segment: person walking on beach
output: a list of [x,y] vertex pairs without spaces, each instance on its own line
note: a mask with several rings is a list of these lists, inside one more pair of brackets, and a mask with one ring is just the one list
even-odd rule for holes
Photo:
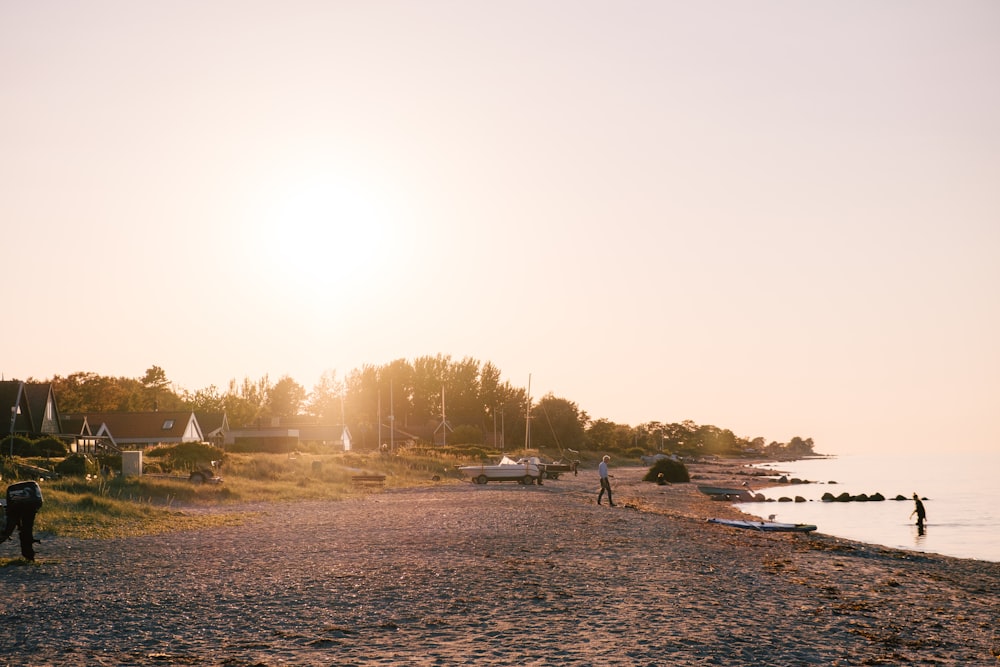
[[598,468],[600,480],[600,490],[598,496],[597,504],[600,505],[605,491],[607,494],[609,505],[613,507],[615,506],[612,500],[612,492],[609,480],[608,462],[610,461],[610,456],[605,455]]
[[911,513],[910,518],[916,513],[917,519],[916,525],[922,529],[926,518],[926,512],[923,504],[917,493],[913,493],[913,499],[915,503],[915,509]]

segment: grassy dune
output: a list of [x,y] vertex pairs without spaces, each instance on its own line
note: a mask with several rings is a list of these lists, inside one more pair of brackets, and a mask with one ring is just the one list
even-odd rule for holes
[[[325,454],[226,454],[220,472],[222,483],[192,484],[184,470],[138,477],[67,476],[41,481],[45,503],[36,518],[36,533],[88,539],[112,538],[209,527],[239,523],[253,512],[246,507],[261,502],[291,502],[301,500],[336,500],[371,492],[371,489],[355,488],[351,480],[354,474],[378,474],[386,476],[385,488],[454,483],[461,477],[455,466],[469,463],[471,457],[431,451],[390,456],[349,453]],[[3,476],[5,485],[16,476],[8,467]]]

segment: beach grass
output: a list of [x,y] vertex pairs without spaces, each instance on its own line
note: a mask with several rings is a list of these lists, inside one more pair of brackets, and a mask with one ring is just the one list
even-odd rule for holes
[[418,451],[392,455],[355,453],[312,454],[227,453],[219,473],[220,483],[193,483],[184,471],[128,477],[93,475],[50,478],[41,481],[45,504],[36,517],[35,533],[87,539],[106,539],[212,527],[243,522],[257,512],[246,508],[262,503],[289,502],[308,500],[340,500],[372,492],[372,488],[358,487],[351,482],[354,475],[384,475],[387,489],[454,483],[462,477],[456,467],[469,463],[469,456],[443,451]]

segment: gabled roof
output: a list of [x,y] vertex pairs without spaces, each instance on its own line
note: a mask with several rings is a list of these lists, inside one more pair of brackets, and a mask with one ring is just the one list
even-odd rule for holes
[[92,434],[89,422],[86,416],[78,417],[63,417],[61,420],[64,433],[74,435],[84,435],[88,436]]
[[213,435],[222,434],[230,430],[226,412],[217,413],[197,411],[195,415],[204,436],[207,438]]
[[115,442],[119,444],[152,444],[162,442],[183,442],[203,440],[202,432],[194,413],[190,411],[157,411],[155,412],[113,413],[86,413],[67,416],[71,418],[86,417],[92,428],[99,424],[104,425],[113,436]]
[[25,383],[18,381],[0,381],[0,435],[6,436],[11,433],[12,419],[15,433],[29,432],[32,430],[30,414],[30,404],[24,389]]
[[[53,432],[60,433],[61,429],[60,419],[51,383],[24,383],[24,390],[30,407],[31,429],[33,433]],[[45,419],[47,412],[46,408],[51,403],[52,409],[52,424],[46,429]]]

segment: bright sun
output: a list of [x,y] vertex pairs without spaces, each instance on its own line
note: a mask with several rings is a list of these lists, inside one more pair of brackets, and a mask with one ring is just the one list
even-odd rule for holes
[[332,174],[324,174],[290,182],[270,193],[263,194],[264,198],[254,216],[258,222],[255,236],[256,254],[269,267],[263,270],[286,290],[306,299],[341,291],[378,273],[393,250],[389,233],[392,223],[389,203],[358,181]]

